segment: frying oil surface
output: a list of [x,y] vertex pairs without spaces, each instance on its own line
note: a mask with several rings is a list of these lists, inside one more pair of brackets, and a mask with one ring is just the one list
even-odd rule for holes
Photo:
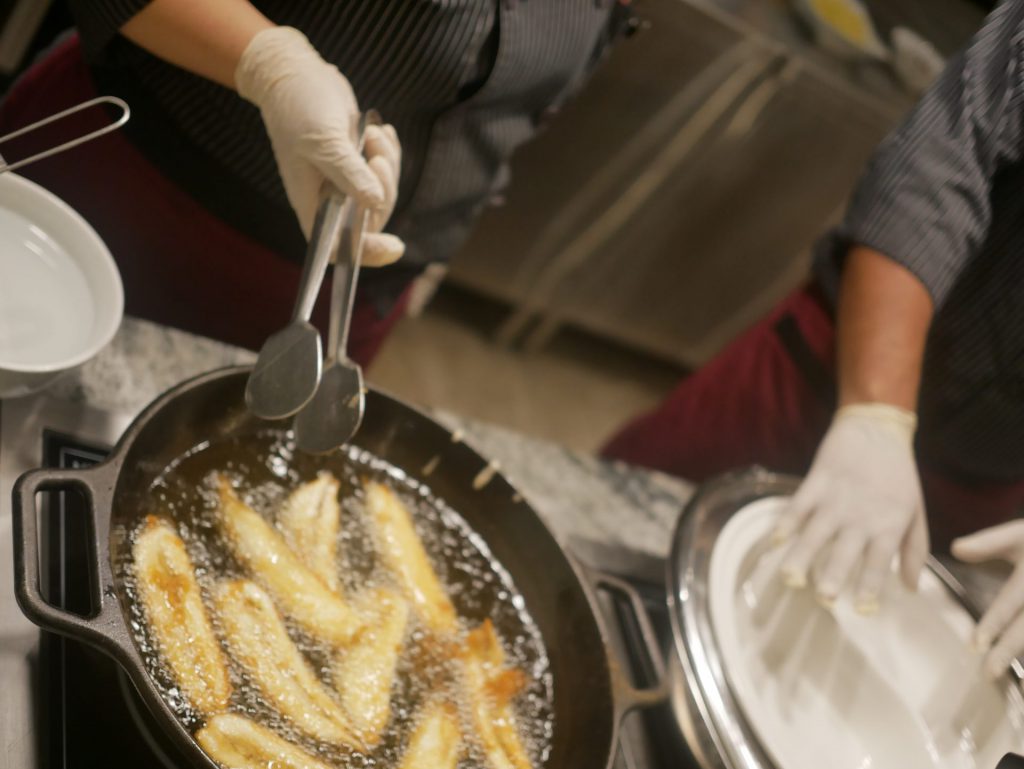
[[[292,490],[326,470],[340,481],[341,518],[338,567],[345,599],[354,600],[368,588],[394,585],[373,547],[365,506],[363,485],[366,480],[381,481],[396,492],[411,512],[419,535],[458,613],[461,629],[468,630],[490,617],[501,639],[510,664],[527,673],[529,684],[516,700],[516,722],[535,766],[541,766],[549,753],[553,725],[552,680],[541,636],[511,578],[464,519],[424,487],[380,459],[353,447],[325,456],[310,456],[296,450],[287,433],[271,430],[257,436],[200,445],[167,468],[151,486],[151,513],[170,518],[187,545],[214,629],[224,638],[211,600],[215,586],[225,578],[254,578],[233,556],[224,541],[218,513],[217,473],[230,479],[244,501],[271,523]],[[440,648],[415,618],[408,631],[391,700],[391,718],[378,746],[366,755],[313,741],[265,704],[267,699],[232,661],[232,710],[246,714],[336,767],[397,767],[420,707],[428,698],[459,704],[466,702],[451,649]],[[192,710],[158,655],[139,602],[130,561],[118,565],[127,591],[135,640],[166,701],[191,733],[203,725],[203,716]],[[289,634],[327,689],[331,688],[332,652],[287,619]],[[485,765],[476,749],[466,751],[459,769]],[[462,723],[471,724],[468,712]]]

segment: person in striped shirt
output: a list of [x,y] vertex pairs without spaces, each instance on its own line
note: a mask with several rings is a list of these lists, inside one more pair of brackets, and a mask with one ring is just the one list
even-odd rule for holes
[[[366,364],[401,311],[411,280],[429,265],[452,257],[480,213],[507,185],[509,156],[577,89],[628,23],[628,4],[620,0],[561,0],[557,2],[386,0],[68,0],[78,22],[78,35],[63,40],[18,81],[0,105],[0,130],[5,133],[103,92],[123,97],[134,110],[126,129],[69,154],[26,167],[26,175],[57,193],[87,218],[111,249],[126,282],[126,312],[256,349],[288,320],[320,182],[326,178],[370,208],[373,233],[367,243],[366,262],[385,266],[361,274],[348,352]],[[365,161],[354,149],[352,130],[356,113],[375,107],[390,125],[369,134]],[[16,158],[57,137],[45,130],[5,146],[5,154]],[[324,326],[327,303],[322,296],[313,320]],[[76,117],[77,128],[88,128],[103,115]],[[60,136],[77,129],[63,121]]]
[[[682,382],[662,405],[620,430],[604,448],[605,455],[666,470],[696,480],[749,462],[807,475],[778,526],[776,538],[788,548],[782,574],[793,587],[812,583],[826,604],[848,590],[859,608],[869,612],[878,605],[895,559],[907,586],[915,587],[931,543],[972,562],[999,557],[1024,565],[1024,522],[1014,520],[1024,509],[1024,1],[1002,3],[870,161],[841,225],[817,245],[814,282],[794,294],[697,373]],[[1024,566],[1013,576],[978,627],[978,645],[988,650],[988,672],[998,676],[1024,647]],[[957,539],[977,529],[1002,523],[972,536]]]

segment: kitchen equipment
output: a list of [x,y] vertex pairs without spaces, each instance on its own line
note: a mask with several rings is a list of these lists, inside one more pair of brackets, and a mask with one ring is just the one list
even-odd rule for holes
[[[296,303],[289,325],[274,334],[264,343],[246,389],[246,402],[254,414],[265,419],[280,419],[296,414],[314,397],[322,377],[322,346],[319,332],[309,321],[328,265],[334,255],[339,239],[345,214],[346,196],[326,181],[321,190],[321,198],[309,242]],[[362,152],[365,128],[368,122],[381,122],[376,112],[372,110],[360,115],[357,130],[358,149]],[[332,301],[332,325],[334,311]]]
[[12,163],[0,162],[0,398],[21,396],[42,389],[61,374],[91,358],[109,342],[119,325],[123,310],[123,290],[117,267],[101,239],[84,219],[60,199],[27,179],[6,172],[79,145],[119,128],[130,117],[126,103],[113,97],[102,97],[81,104],[1,137],[0,144],[80,111],[103,104],[112,104],[123,110],[120,117],[104,127]]
[[[361,367],[347,356],[347,344],[362,250],[362,243],[367,215],[365,210],[350,200],[347,204],[333,276],[328,346],[330,352],[316,393],[296,417],[294,427],[297,444],[303,450],[315,453],[330,451],[349,441],[360,426],[365,408],[364,382]],[[373,126],[381,123],[379,115],[374,109],[365,114],[367,122]]]
[[[54,769],[182,769],[190,763],[178,754],[117,661],[83,642],[37,628],[21,613],[15,598],[9,491],[20,474],[37,467],[82,468],[102,462],[135,414],[43,396],[0,402],[0,596],[0,711],[9,717],[0,720],[0,740],[8,766]],[[91,524],[88,501],[79,492],[46,492],[39,497],[39,534],[42,544],[40,571],[46,599],[70,611],[87,614],[93,611],[89,575]],[[665,560],[612,542],[599,543],[573,536],[568,547],[583,563],[593,563],[631,583],[643,597],[664,655],[671,649],[671,631],[665,597]],[[613,769],[693,769],[667,700],[626,718],[619,734],[619,758]],[[627,599],[602,593],[599,598],[611,648],[640,683],[652,682],[655,673]],[[634,520],[655,497],[668,507],[681,508],[690,492],[680,485],[667,497],[658,479],[642,471],[629,471],[629,499],[623,499],[622,515]],[[553,449],[568,471],[561,481],[572,488],[589,481],[598,495],[623,476],[616,468],[579,465],[567,451]],[[532,485],[520,490],[546,502],[560,493],[532,477]],[[544,512],[559,527],[562,513],[554,506]],[[521,474],[524,468],[498,448],[513,470]],[[479,439],[487,443],[497,433],[483,426]]]
[[[941,677],[957,659],[969,667],[968,641],[975,616],[958,583],[936,560],[929,561],[918,595],[905,591],[893,580],[877,617],[862,617],[841,600],[831,611],[820,606],[809,591],[785,591],[777,577],[778,551],[767,551],[765,543],[781,498],[794,493],[798,480],[757,470],[727,476],[700,489],[678,522],[668,573],[676,654],[669,661],[673,708],[702,766],[741,769],[820,766],[822,755],[829,755],[829,766],[994,766],[1006,751],[1022,746],[1024,703],[1010,676],[999,686],[973,687],[962,709],[944,721],[952,727],[947,734],[932,733],[924,715],[932,698],[945,696],[951,688]],[[1012,676],[1019,680],[1022,671],[1016,664]]]
[[347,342],[355,294],[366,214],[365,210],[350,203],[343,228],[333,277],[330,324],[328,344],[330,351],[320,383],[314,396],[296,416],[294,426],[297,444],[304,451],[316,453],[328,452],[349,441],[359,428],[365,409],[364,381],[361,367],[347,356]]
[[366,211],[349,204],[338,250],[338,259],[334,266],[334,279],[331,295],[331,328],[327,343],[331,350],[324,373],[313,397],[295,417],[295,439],[301,451],[319,454],[329,452],[351,439],[361,423],[366,407],[362,370],[347,354],[348,332],[352,317],[352,306],[355,301],[355,283],[359,268],[359,257],[362,251],[362,230],[366,222]]
[[[42,766],[63,769],[89,769],[100,764],[115,769],[134,769],[141,765],[177,769],[189,766],[143,702],[121,666],[106,655],[72,638],[33,630],[14,603],[11,533],[4,500],[0,500],[0,584],[6,571],[8,603],[0,605],[0,671],[4,686],[0,693],[0,712],[10,712],[15,721],[0,722],[0,738],[7,740],[13,766]],[[9,489],[19,474],[33,467],[79,467],[101,461],[130,421],[130,415],[101,411],[44,397],[7,401],[0,405],[0,488]],[[47,597],[70,611],[89,614],[94,603],[88,577],[94,549],[90,505],[83,494],[70,491],[40,495],[40,537],[43,542],[41,570]],[[666,560],[610,542],[573,538],[568,543],[574,557],[628,581],[639,592],[653,622],[665,659],[675,652],[665,584]],[[615,769],[689,769],[701,765],[691,759],[670,702],[642,710],[624,721],[619,734],[620,759]],[[655,671],[627,598],[597,595],[614,658],[630,661],[625,667],[640,682],[653,681]],[[621,485],[627,518],[642,514],[643,506],[657,503],[681,508],[689,494],[671,491],[640,474],[609,467],[603,469],[615,489]],[[957,572],[978,602],[987,603],[1002,584],[996,575],[976,575],[967,567]],[[529,491],[543,499],[557,492],[534,479]]]
[[319,332],[309,321],[325,273],[341,228],[344,196],[330,185],[325,183],[314,223],[301,276],[298,296],[290,323],[283,329],[270,336],[262,347],[245,392],[246,403],[253,413],[265,419],[281,419],[295,414],[314,396],[322,374],[321,341]]
[[[244,394],[249,369],[241,367],[211,372],[177,386],[158,398],[132,423],[107,461],[84,470],[40,470],[24,474],[15,486],[13,528],[17,598],[26,616],[45,628],[86,641],[118,660],[174,745],[197,766],[214,767],[164,701],[149,673],[132,634],[122,568],[128,556],[128,533],[150,507],[149,486],[169,462],[204,441],[231,437],[243,447],[245,438],[268,428],[245,407]],[[623,581],[584,569],[570,559],[533,510],[493,468],[460,439],[423,415],[383,394],[370,390],[366,419],[354,443],[422,482],[463,516],[513,578],[542,634],[553,681],[555,723],[548,766],[611,767],[620,721],[629,710],[664,699],[664,687],[634,688],[608,650],[604,625],[595,602],[594,586],[625,597],[633,608],[655,671],[661,672],[654,635],[640,599]],[[39,546],[35,502],[39,490],[78,489],[87,497],[92,514],[91,575],[93,614],[80,616],[48,604],[40,593]]]

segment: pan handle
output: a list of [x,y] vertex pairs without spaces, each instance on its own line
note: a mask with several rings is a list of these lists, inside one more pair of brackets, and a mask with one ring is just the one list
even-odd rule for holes
[[637,688],[632,682],[624,661],[619,661],[615,667],[613,680],[620,718],[634,709],[660,704],[668,697],[669,685],[664,658],[649,614],[639,594],[628,582],[587,565],[587,570],[595,587],[608,593],[625,598],[637,624],[650,665],[654,672],[655,683],[651,687]]
[[[119,647],[112,633],[115,624],[123,621],[112,590],[106,585],[103,554],[107,549],[104,543],[109,517],[109,486],[113,480],[106,464],[84,469],[45,469],[29,471],[16,480],[13,492],[12,529],[14,544],[15,588],[17,600],[24,614],[37,625],[55,632],[75,637],[99,647]],[[91,616],[85,617],[54,606],[45,600],[41,591],[40,550],[36,501],[38,491],[79,489],[86,498],[92,520],[92,535],[88,540],[90,577],[97,608]]]

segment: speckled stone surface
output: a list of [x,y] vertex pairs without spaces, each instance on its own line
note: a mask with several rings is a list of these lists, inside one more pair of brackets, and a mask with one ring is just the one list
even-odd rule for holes
[[216,368],[255,361],[255,354],[214,341],[133,318],[125,318],[120,329],[110,344],[95,358],[55,383],[47,392],[55,398],[85,403],[98,409],[135,414],[160,393],[185,379]]
[[[466,420],[452,414],[435,414],[447,427],[464,431],[467,442],[481,454],[497,461],[502,471],[565,543],[580,539],[611,545],[621,544],[640,552],[659,556],[667,553],[671,529],[692,488],[686,483],[662,475],[605,463],[495,426]],[[56,383],[49,391],[56,398],[84,403],[98,409],[134,414],[160,393],[187,378],[219,367],[254,361],[254,353],[133,318],[126,318],[116,338],[98,357]]]
[[654,555],[667,555],[670,532],[693,487],[677,479],[605,462],[571,452],[551,443],[535,440],[505,429],[464,420],[449,414],[439,414],[438,419],[453,429],[459,427],[465,434],[467,443],[484,456],[497,460],[500,470],[542,516],[564,543],[570,543],[577,538],[608,544],[621,544],[631,549]]

